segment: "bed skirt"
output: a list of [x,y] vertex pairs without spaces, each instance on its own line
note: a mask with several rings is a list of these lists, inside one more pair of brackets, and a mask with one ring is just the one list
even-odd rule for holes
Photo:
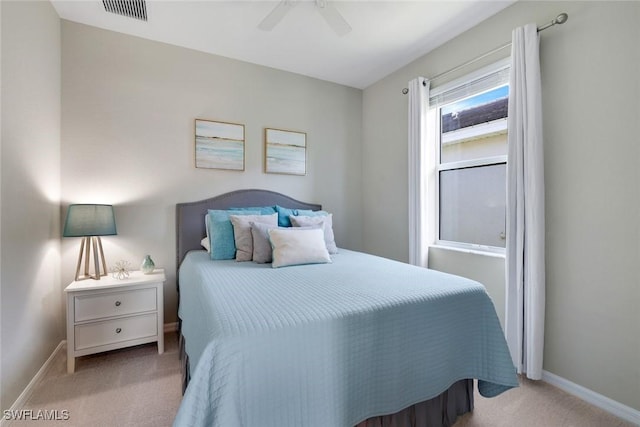
[[448,389],[441,394],[429,400],[418,403],[402,410],[394,414],[375,417],[370,418],[358,424],[356,427],[451,427],[456,421],[457,417],[473,410],[474,401],[473,390],[474,387],[472,379],[465,379],[455,383]]
[[[474,384],[472,379],[465,379],[456,382],[441,394],[429,400],[418,403],[393,414],[373,417],[359,423],[356,427],[451,427],[456,421],[457,417],[473,410],[474,404]],[[180,333],[179,342],[179,353],[182,371],[182,393],[184,394],[190,379],[190,370],[189,359],[186,353],[184,336]]]

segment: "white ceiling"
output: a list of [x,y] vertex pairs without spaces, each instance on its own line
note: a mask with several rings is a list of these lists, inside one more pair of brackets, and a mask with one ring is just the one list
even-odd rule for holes
[[512,4],[515,0],[493,1],[489,0],[347,1],[331,1],[353,29],[345,36],[338,36],[318,12],[312,0],[300,0],[270,32],[257,29],[258,24],[278,5],[278,1],[236,1],[147,0],[147,22],[106,12],[101,0],[50,0],[61,18],[80,23],[292,72],[362,89],[400,68]]

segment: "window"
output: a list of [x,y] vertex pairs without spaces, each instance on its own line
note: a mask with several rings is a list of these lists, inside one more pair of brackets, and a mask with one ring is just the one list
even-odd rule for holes
[[508,82],[508,64],[495,64],[490,71],[459,80],[441,89],[436,88],[431,93],[429,113],[434,119],[429,143],[434,144],[436,194],[433,200],[436,215],[437,243],[442,245],[497,252],[504,252],[505,245],[506,207],[507,119],[509,87]]

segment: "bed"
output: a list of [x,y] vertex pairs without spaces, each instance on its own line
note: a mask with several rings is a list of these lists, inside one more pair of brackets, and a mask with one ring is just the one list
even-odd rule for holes
[[217,210],[279,205],[291,209],[321,211],[321,205],[302,202],[270,190],[240,190],[197,202],[176,205],[176,230],[180,325],[186,389],[174,425],[223,427],[244,426],[338,426],[451,426],[459,415],[473,410],[474,378],[482,396],[493,397],[519,384],[493,305],[483,286],[470,280],[342,248],[326,263],[272,269],[270,264],[224,260],[212,261],[200,243],[205,233],[204,218],[210,208]]

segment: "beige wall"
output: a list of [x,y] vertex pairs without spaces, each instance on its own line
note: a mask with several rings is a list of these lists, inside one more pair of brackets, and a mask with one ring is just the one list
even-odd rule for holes
[[[165,322],[176,322],[175,261],[175,203],[202,199],[240,188],[263,188],[282,192],[300,200],[320,203],[333,214],[338,246],[360,249],[362,237],[360,221],[362,91],[286,72],[69,22],[62,20],[63,64],[62,95],[62,203],[109,203],[115,206],[118,236],[103,238],[108,266],[123,258],[138,267],[145,254],[150,254],[157,265],[165,268],[168,274],[165,290]],[[196,118],[245,123],[246,163],[244,172],[194,168],[194,122]],[[263,127],[299,130],[307,133],[307,176],[263,174]],[[62,239],[62,271],[63,285],[73,279],[79,239]]]
[[50,2],[2,1],[0,5],[2,18],[1,29],[2,84],[1,173],[1,238],[2,252],[0,256],[1,306],[1,409],[8,409],[63,338],[62,291],[60,280],[60,90],[60,21]]
[[[547,266],[546,334],[543,369],[640,411],[640,258],[640,182],[639,171],[640,91],[637,77],[640,73],[640,2],[537,2],[520,1],[438,49],[365,89],[363,97],[363,211],[369,213],[364,219],[363,245],[366,251],[402,260],[408,260],[407,198],[407,100],[400,91],[415,76],[433,76],[503,44],[510,39],[512,28],[531,22],[545,23],[564,10],[569,14],[568,23],[542,32],[541,39],[545,151]],[[504,296],[504,263],[499,259],[441,251],[431,251],[430,262],[432,267],[472,277],[485,282],[502,317]],[[501,59],[498,55],[486,61]]]

